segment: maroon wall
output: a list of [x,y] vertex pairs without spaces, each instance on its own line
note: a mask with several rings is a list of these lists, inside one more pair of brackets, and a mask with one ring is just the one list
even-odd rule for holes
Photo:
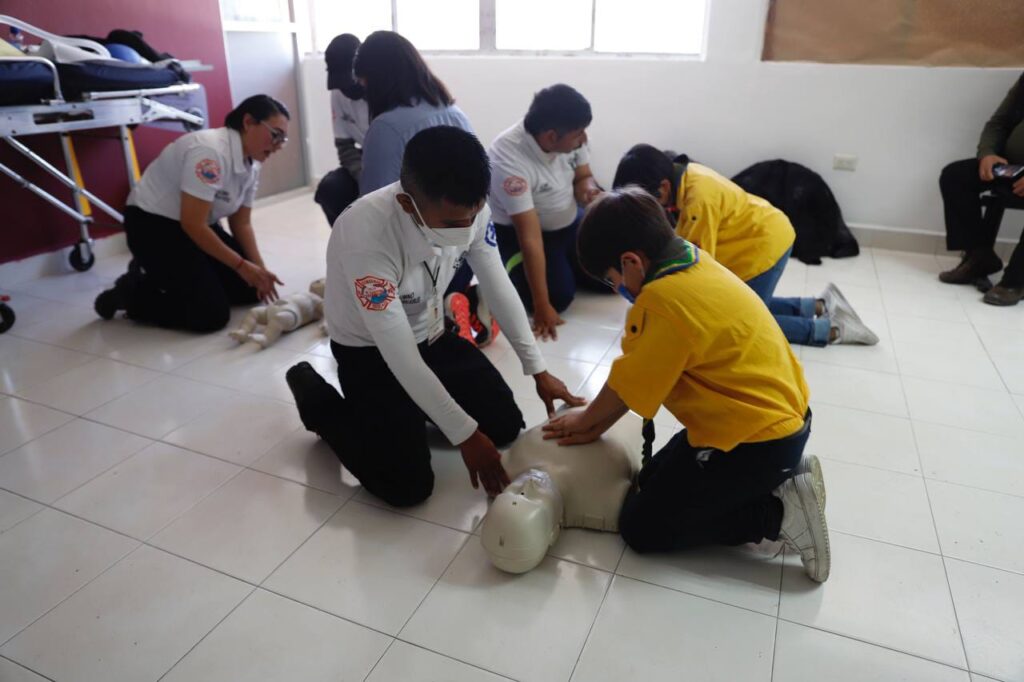
[[[213,71],[193,74],[193,79],[206,87],[211,125],[218,126],[231,107],[228,74],[218,0],[0,0],[0,13],[17,18],[53,33],[104,36],[114,28],[139,30],[153,47],[184,59],[197,59],[214,67]],[[0,264],[71,245],[78,239],[78,226],[74,220],[17,185],[7,177],[0,175]],[[97,130],[75,134],[75,146],[87,188],[119,210],[128,193],[128,180],[120,146],[116,139],[100,139],[117,131]],[[0,149],[0,161],[62,199],[70,200],[70,192],[4,143]],[[143,169],[177,134],[173,132],[143,127],[134,132],[140,165]],[[25,136],[19,139],[63,170],[64,164],[57,136]],[[94,208],[95,225],[94,236],[107,235],[119,229],[115,221]],[[5,26],[0,28],[3,39],[8,37]]]

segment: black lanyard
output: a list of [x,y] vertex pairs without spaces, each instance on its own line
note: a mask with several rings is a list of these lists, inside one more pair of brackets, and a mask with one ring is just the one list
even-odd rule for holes
[[427,261],[423,261],[422,264],[427,272],[432,284],[432,294],[436,294],[437,290],[437,281],[441,265],[440,260],[437,265],[437,266],[432,273]]

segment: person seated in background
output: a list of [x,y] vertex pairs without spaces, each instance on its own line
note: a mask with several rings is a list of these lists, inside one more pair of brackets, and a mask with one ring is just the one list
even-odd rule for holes
[[[980,194],[1002,184],[1006,192],[1024,198],[1024,176],[1011,183],[994,178],[993,168],[1000,164],[1024,164],[1024,73],[1011,88],[982,131],[975,158],[952,162],[942,170],[939,183],[944,206],[947,250],[963,252],[961,262],[950,270],[940,273],[939,280],[952,284],[969,284],[998,272],[1004,265],[994,249],[999,227],[998,221],[983,221]],[[1024,297],[1024,240],[1014,251],[999,283],[985,294],[983,301],[996,305],[1014,305]]]
[[749,194],[736,184],[707,167],[688,160],[676,164],[664,153],[649,144],[637,144],[628,151],[619,162],[613,182],[614,189],[635,184],[654,196],[675,224],[676,234],[700,247],[754,290],[767,306],[790,343],[823,347],[829,344],[878,344],[878,338],[861,320],[835,284],[830,283],[817,298],[775,297],[774,291],[789,259],[795,239],[795,231],[786,215],[762,198]]
[[810,431],[809,391],[801,366],[779,328],[755,293],[704,251],[673,233],[660,204],[643,189],[631,187],[600,195],[586,213],[579,230],[579,256],[583,268],[634,303],[626,317],[621,356],[614,360],[606,383],[585,411],[556,417],[543,427],[547,436],[565,446],[595,441],[630,410],[650,421],[662,405],[686,426],[644,465],[620,510],[619,531],[626,543],[637,552],[672,551],[713,544],[734,545],[779,539],[799,554],[809,578],[823,583],[830,573],[830,552],[825,512],[825,486],[817,458],[802,456]]
[[558,84],[537,92],[524,119],[497,136],[489,150],[493,171],[489,203],[493,214],[501,257],[514,285],[528,310],[532,311],[534,332],[541,338],[557,338],[557,326],[564,323],[559,314],[573,301],[578,283],[597,290],[598,285],[580,270],[576,253],[576,233],[582,209],[600,190],[590,170],[586,129],[593,119],[590,104],[581,94],[568,85]]
[[570,394],[564,383],[548,373],[522,306],[498,257],[485,199],[490,179],[489,163],[483,147],[473,135],[456,127],[435,125],[416,134],[405,148],[401,179],[356,201],[338,220],[328,242],[325,315],[343,397],[306,362],[294,366],[285,374],[304,426],[324,439],[366,490],[396,507],[420,503],[432,493],[434,480],[427,434],[428,419],[461,451],[474,488],[481,482],[488,493],[496,496],[509,481],[495,445],[510,444],[524,425],[512,392],[496,368],[476,346],[445,329],[441,298],[460,261],[469,260],[511,345],[551,415],[556,398],[574,406],[586,402]]
[[318,185],[314,198],[324,211],[328,222],[332,227],[339,214],[359,196],[359,183],[362,167],[362,147],[369,124],[369,113],[362,86],[354,80],[353,61],[360,42],[353,34],[342,34],[335,37],[325,50],[324,57],[327,70],[327,86],[329,91],[335,146],[340,166],[323,177]]
[[[124,228],[132,260],[128,272],[95,299],[94,309],[105,320],[124,310],[131,320],[196,332],[215,332],[228,324],[231,306],[276,300],[278,277],[265,267],[250,220],[261,164],[287,143],[289,113],[284,104],[267,95],[254,95],[243,101],[225,117],[224,127],[197,131],[183,135],[167,146],[147,168],[129,195],[125,212]],[[230,235],[219,224],[224,217],[228,220]]]

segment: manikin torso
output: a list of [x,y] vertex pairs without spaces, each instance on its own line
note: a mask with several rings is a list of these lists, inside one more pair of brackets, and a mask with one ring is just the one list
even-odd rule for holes
[[522,433],[503,458],[503,463],[512,482],[493,502],[482,526],[481,539],[494,564],[503,570],[516,573],[530,570],[542,560],[549,546],[556,541],[560,527],[574,527],[617,532],[619,511],[641,463],[642,419],[630,412],[593,443],[560,447],[555,440],[544,440],[541,425]]

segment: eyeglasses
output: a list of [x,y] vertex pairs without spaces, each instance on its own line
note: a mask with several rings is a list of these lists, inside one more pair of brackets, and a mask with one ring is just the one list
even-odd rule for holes
[[272,144],[276,146],[283,147],[288,141],[287,135],[282,131],[270,125],[264,121],[259,122],[266,127],[270,131]]

